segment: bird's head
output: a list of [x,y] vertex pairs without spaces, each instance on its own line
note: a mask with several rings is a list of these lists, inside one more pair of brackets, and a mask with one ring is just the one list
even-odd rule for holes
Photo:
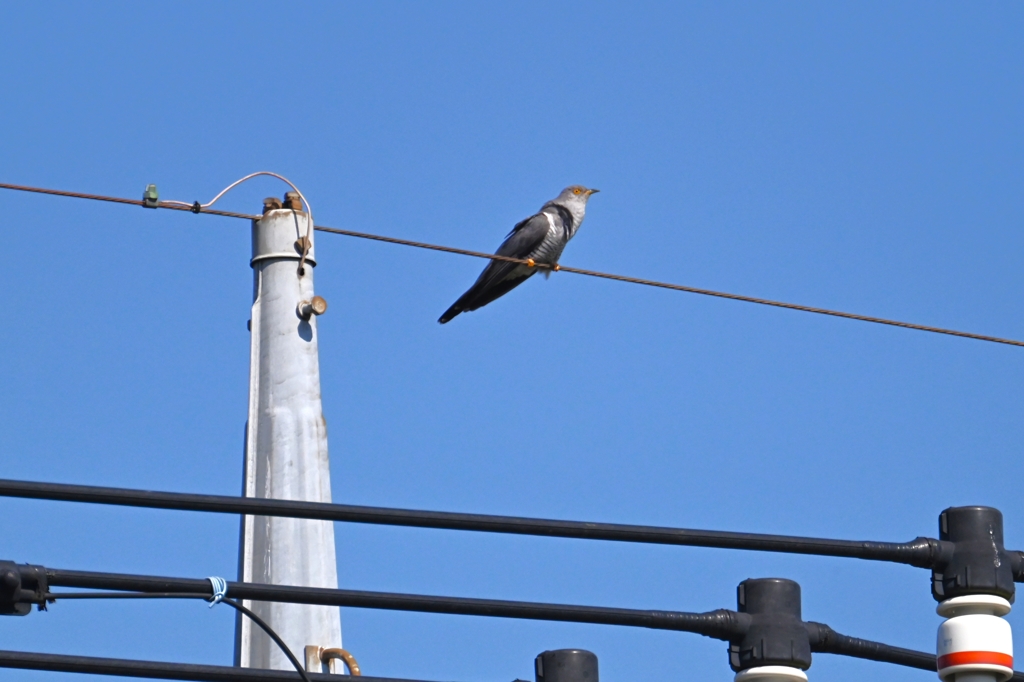
[[591,196],[600,191],[596,189],[589,189],[580,185],[573,185],[564,189],[561,193],[554,201],[565,204],[578,204],[585,205]]

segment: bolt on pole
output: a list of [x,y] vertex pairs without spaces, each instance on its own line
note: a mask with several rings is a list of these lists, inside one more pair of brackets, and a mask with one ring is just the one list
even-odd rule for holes
[[[326,302],[313,294],[313,272],[316,261],[312,227],[296,193],[289,193],[283,205],[278,199],[266,200],[263,218],[252,223],[252,266],[254,277],[254,301],[250,318],[251,340],[249,406],[246,433],[243,495],[250,497],[331,502],[331,491],[326,426],[322,412],[317,339],[317,316],[326,310]],[[338,588],[333,523],[282,517],[246,516],[242,518],[238,580],[246,582]],[[308,646],[341,649],[340,611],[337,607],[245,601],[245,605],[266,621],[294,651],[301,652]],[[243,667],[289,670],[293,666],[266,634],[247,619],[236,620],[236,664]]]

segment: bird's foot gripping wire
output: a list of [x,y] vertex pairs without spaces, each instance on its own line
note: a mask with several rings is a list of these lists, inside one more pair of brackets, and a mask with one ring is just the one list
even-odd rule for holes
[[526,265],[531,268],[535,267],[536,263],[534,259],[530,258],[526,259]]

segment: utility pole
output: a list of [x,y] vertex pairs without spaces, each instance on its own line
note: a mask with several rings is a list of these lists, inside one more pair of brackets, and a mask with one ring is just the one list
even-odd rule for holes
[[[297,193],[289,192],[284,203],[276,199],[266,199],[262,219],[252,222],[252,266],[254,277],[254,299],[250,320],[251,340],[249,406],[246,432],[243,494],[248,497],[331,502],[331,492],[326,425],[322,414],[316,317],[326,310],[326,302],[313,294],[313,270],[316,263],[312,225]],[[239,565],[239,581],[334,588],[338,586],[333,523],[329,522],[275,517],[245,516],[242,520]],[[340,610],[335,607],[246,601],[246,605],[269,624],[301,659],[305,647],[341,648]],[[246,618],[236,620],[236,666],[284,670],[291,669],[291,663],[263,631]]]

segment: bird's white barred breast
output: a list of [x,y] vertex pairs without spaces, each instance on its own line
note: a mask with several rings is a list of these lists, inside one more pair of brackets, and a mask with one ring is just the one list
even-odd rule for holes
[[541,212],[547,220],[549,226],[544,239],[531,256],[535,261],[548,264],[553,264],[557,262],[566,244],[561,218],[552,212],[545,210]]

